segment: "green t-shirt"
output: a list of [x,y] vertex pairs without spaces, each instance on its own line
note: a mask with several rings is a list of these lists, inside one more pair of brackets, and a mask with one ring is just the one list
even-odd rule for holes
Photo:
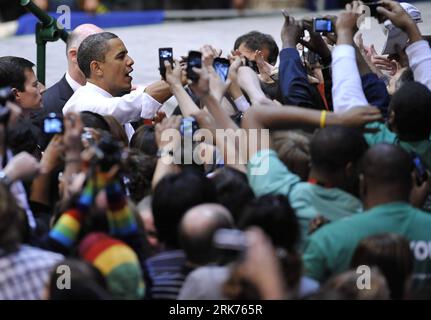
[[355,250],[360,241],[368,236],[386,233],[394,233],[402,235],[408,240],[415,258],[414,269],[414,282],[415,286],[423,284],[423,280],[431,280],[431,215],[415,208],[407,203],[396,202],[375,207],[360,214],[323,226],[309,237],[305,245],[303,256],[303,261],[306,275],[321,282],[325,281],[330,276],[348,270]]
[[399,146],[408,152],[413,152],[420,156],[422,160],[426,164],[427,168],[431,170],[431,140],[425,140],[414,142],[408,142],[399,140],[396,134],[391,131],[384,123],[376,122],[366,125],[367,128],[374,128],[380,130],[375,133],[367,133],[363,135],[370,146],[381,143],[395,144]]
[[249,182],[256,195],[260,196],[268,194],[281,194],[287,196],[291,206],[294,210],[300,223],[302,240],[300,246],[301,248],[307,236],[308,227],[311,220],[318,216],[322,216],[331,221],[334,221],[362,211],[362,204],[358,199],[348,193],[336,188],[325,188],[321,186],[301,181],[299,177],[288,170],[288,169],[279,159],[277,153],[273,150],[260,150],[249,162],[247,169],[247,173]]

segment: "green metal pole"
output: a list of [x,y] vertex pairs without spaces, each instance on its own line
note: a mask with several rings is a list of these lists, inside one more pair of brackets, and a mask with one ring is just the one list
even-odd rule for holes
[[36,33],[37,55],[37,72],[38,78],[41,83],[45,84],[46,53],[46,42],[54,42],[61,39],[66,43],[68,38],[68,32],[62,28],[58,27],[55,19],[47,14],[30,0],[20,0],[20,4],[28,10],[40,20],[36,26]]
[[42,23],[37,23],[36,26],[36,33],[37,55],[37,77],[40,83],[41,82],[44,86],[46,83],[46,41],[42,40],[40,36],[41,32],[43,28]]

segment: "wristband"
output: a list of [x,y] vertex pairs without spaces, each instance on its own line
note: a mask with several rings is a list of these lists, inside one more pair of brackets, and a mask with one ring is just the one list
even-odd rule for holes
[[327,112],[328,111],[324,110],[322,112],[321,110],[320,124],[320,128],[324,128],[326,124],[326,120]]

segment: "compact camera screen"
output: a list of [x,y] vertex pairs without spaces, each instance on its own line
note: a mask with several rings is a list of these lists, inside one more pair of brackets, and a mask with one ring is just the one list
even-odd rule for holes
[[329,33],[334,32],[332,21],[328,19],[314,19],[314,24],[313,26],[314,32],[320,32]]
[[44,132],[47,134],[59,134],[63,133],[63,120],[57,117],[49,117],[44,120]]

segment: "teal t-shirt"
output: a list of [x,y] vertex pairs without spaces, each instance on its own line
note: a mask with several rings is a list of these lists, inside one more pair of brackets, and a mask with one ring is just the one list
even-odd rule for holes
[[307,238],[308,226],[312,219],[318,216],[322,216],[331,221],[334,221],[362,211],[362,204],[356,197],[342,190],[335,188],[325,188],[321,186],[301,181],[299,177],[291,172],[279,159],[277,153],[273,150],[261,150],[248,162],[247,173],[249,182],[256,195],[260,196],[268,194],[281,194],[287,196],[291,206],[294,210],[298,218],[301,229],[301,240],[300,247],[302,247]]
[[306,275],[321,282],[325,281],[332,275],[348,270],[355,250],[360,241],[368,236],[386,233],[394,233],[402,235],[410,242],[410,246],[415,258],[413,280],[416,287],[431,280],[431,215],[417,209],[407,203],[397,202],[381,205],[373,208],[360,214],[323,226],[309,237],[305,245],[303,256],[304,269]]
[[374,133],[367,133],[363,135],[370,146],[381,143],[395,144],[398,145],[408,152],[413,152],[420,156],[429,170],[431,170],[431,140],[425,140],[414,142],[408,142],[400,140],[395,133],[394,133],[383,123],[377,122],[366,125],[367,128],[371,128],[378,129],[378,132]]

